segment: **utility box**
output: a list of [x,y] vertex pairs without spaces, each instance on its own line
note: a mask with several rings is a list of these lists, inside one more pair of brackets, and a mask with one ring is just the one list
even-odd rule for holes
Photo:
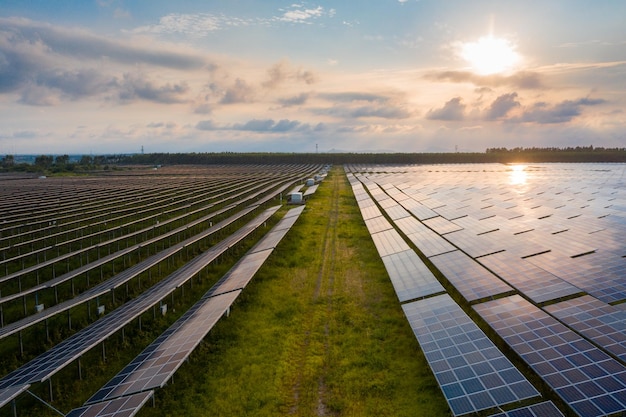
[[302,204],[303,202],[303,193],[301,192],[294,192],[296,193],[291,193],[288,197],[288,203],[293,204]]
[[162,304],[160,307],[161,315],[164,316],[166,315],[167,311],[167,304]]
[[315,180],[313,178],[309,178],[308,180],[307,178],[305,185],[308,186],[313,186],[315,184]]
[[99,315],[103,315],[105,312],[105,306],[103,305],[97,307],[97,314]]
[[44,309],[44,304],[37,304],[36,306],[35,304],[35,309],[36,313],[39,313],[43,311]]

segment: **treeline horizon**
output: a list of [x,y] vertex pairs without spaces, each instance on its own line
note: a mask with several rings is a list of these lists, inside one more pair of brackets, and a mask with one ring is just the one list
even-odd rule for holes
[[83,155],[78,161],[70,161],[69,155],[41,155],[36,157],[33,163],[17,163],[12,155],[7,155],[0,159],[0,171],[5,172],[15,171],[48,173],[85,172],[107,170],[130,165],[201,165],[224,164],[291,164],[296,163],[319,164],[436,164],[459,163],[543,163],[626,162],[626,148],[608,148],[588,146],[560,148],[556,147],[536,148],[487,148],[485,152],[425,153],[293,153],[263,152],[175,153],[115,154],[91,156]]

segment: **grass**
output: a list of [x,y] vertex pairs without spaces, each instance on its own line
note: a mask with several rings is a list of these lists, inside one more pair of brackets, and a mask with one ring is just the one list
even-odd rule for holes
[[231,316],[220,321],[190,359],[174,377],[174,383],[156,392],[156,407],[145,406],[140,416],[381,416],[449,416],[448,407],[427,365],[393,290],[391,283],[362,220],[350,187],[341,169],[335,167],[308,204],[304,213],[234,306]]

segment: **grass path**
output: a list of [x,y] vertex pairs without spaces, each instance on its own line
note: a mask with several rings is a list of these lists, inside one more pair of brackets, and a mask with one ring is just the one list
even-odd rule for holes
[[305,211],[294,227],[250,284],[234,307],[231,316],[219,322],[187,364],[180,369],[173,384],[156,393],[156,408],[144,407],[139,416],[380,416],[448,416],[448,409],[400,307],[386,272],[362,220],[349,184],[341,167],[335,167],[308,203]]

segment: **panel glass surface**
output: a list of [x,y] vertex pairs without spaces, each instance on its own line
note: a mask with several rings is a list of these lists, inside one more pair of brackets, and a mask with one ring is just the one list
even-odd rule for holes
[[517,295],[472,306],[479,314],[505,341],[578,415],[584,417],[609,415],[626,411],[626,367],[546,313]]
[[132,417],[136,415],[145,404],[153,395],[153,391],[147,391],[116,399],[102,402],[78,408],[71,411],[66,417]]
[[400,302],[411,300],[446,291],[443,287],[432,273],[413,250],[406,251],[382,257],[385,266]]
[[455,287],[463,296],[468,301],[473,301],[512,291],[514,289],[467,255],[460,251],[454,251],[429,258],[433,263]]
[[498,349],[491,341],[449,295],[444,294],[401,305],[405,314],[431,368],[454,415],[458,416],[538,396],[538,392],[530,383]]

